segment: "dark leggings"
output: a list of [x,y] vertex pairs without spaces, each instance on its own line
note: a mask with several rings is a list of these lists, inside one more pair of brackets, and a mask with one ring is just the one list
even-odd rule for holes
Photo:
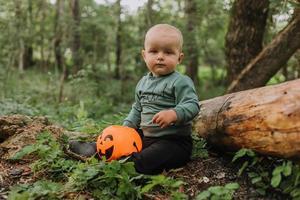
[[137,172],[145,174],[156,174],[160,173],[164,170],[167,170],[184,166],[190,159],[191,154],[192,150],[192,141],[191,136],[175,136],[171,136],[153,137],[143,137],[143,148],[141,152],[137,153],[133,153],[129,161],[133,161],[135,164],[135,168]]

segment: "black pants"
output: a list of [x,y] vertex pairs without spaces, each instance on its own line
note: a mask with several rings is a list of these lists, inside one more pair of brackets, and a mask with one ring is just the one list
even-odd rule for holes
[[184,166],[190,159],[191,154],[192,150],[192,141],[191,136],[164,136],[160,137],[143,137],[143,148],[141,152],[137,153],[133,153],[129,161],[133,161],[135,164],[135,168],[137,172],[145,174],[156,174],[160,173],[164,170],[167,170]]

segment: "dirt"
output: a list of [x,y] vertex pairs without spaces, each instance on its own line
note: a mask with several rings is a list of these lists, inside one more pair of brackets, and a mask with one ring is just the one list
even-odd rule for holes
[[[0,117],[0,139],[3,138],[0,142],[0,200],[7,199],[8,192],[10,187],[18,184],[35,182],[38,178],[32,172],[29,165],[36,159],[32,157],[18,162],[13,162],[7,158],[18,150],[26,145],[34,143],[36,134],[45,130],[52,132],[55,137],[57,137],[65,131],[61,128],[50,124],[46,118],[30,118],[26,116],[14,115],[15,116],[4,117]],[[213,151],[209,151],[209,157],[204,159],[198,158],[194,159],[183,168],[177,169],[166,173],[167,176],[178,178],[187,183],[180,189],[192,199],[197,196],[199,192],[204,190],[211,186],[224,185],[228,183],[237,182],[241,187],[234,193],[234,199],[288,199],[281,195],[275,195],[269,194],[268,197],[259,197],[249,180],[245,176],[239,177],[237,175],[238,167],[231,162],[231,157],[226,155],[219,155]],[[167,199],[166,195],[157,193],[152,199]]]

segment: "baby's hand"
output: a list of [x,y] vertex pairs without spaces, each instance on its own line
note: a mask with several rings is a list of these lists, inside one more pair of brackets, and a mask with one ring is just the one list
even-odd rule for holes
[[171,109],[169,110],[165,110],[161,111],[154,115],[153,119],[152,117],[152,122],[157,124],[162,128],[164,128],[171,125],[171,124],[176,122],[177,118],[177,115],[175,111]]

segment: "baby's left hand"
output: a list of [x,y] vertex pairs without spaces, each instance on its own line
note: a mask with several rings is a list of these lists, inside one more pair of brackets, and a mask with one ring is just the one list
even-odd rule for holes
[[154,115],[154,118],[153,116],[152,122],[157,124],[162,128],[164,128],[172,124],[173,123],[175,123],[177,119],[177,115],[175,111],[171,109],[169,110],[165,110],[161,111]]

